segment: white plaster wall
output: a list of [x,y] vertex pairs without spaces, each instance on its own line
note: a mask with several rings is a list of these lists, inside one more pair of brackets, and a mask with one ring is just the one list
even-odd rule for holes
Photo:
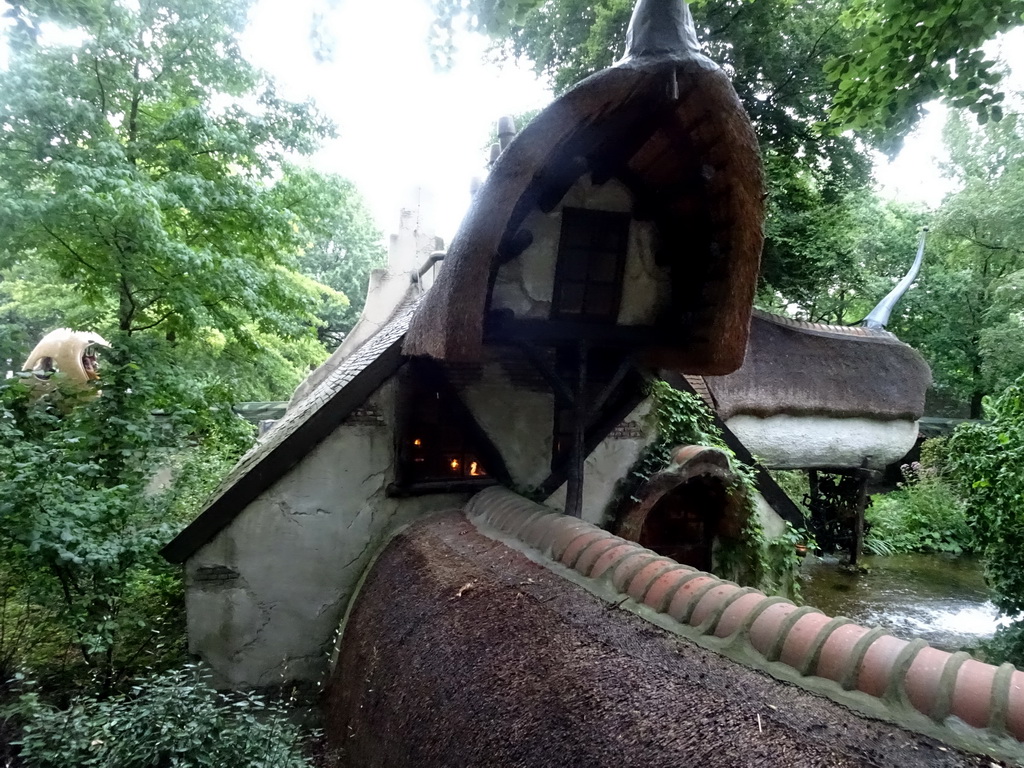
[[658,320],[657,313],[671,301],[671,288],[669,268],[656,266],[654,240],[655,232],[653,223],[633,221],[630,226],[628,254],[625,266],[622,297],[617,322],[621,325],[653,325]]
[[[212,666],[220,685],[235,687],[263,687],[291,680],[318,681],[324,672],[333,635],[355,586],[377,547],[398,527],[430,511],[461,505],[468,496],[426,496],[403,499],[388,499],[384,490],[394,479],[394,382],[389,382],[367,404],[385,416],[385,426],[342,425],[298,465],[243,510],[230,525],[189,559],[186,568],[186,602],[190,650]],[[214,583],[196,580],[200,568],[224,566],[238,572],[238,578]]]
[[[632,195],[622,183],[612,180],[597,187],[587,175],[577,181],[554,210],[546,214],[536,210],[526,217],[522,228],[532,233],[534,241],[520,256],[499,268],[491,299],[491,309],[509,309],[519,319],[547,319],[550,313],[563,207],[569,207],[627,213],[632,211]],[[654,259],[654,228],[652,223],[632,221],[630,229],[622,298],[618,322],[625,325],[650,324],[655,320],[658,309],[669,299],[668,269],[656,266]]]
[[[415,272],[395,272],[384,269],[374,269],[370,274],[365,302],[359,320],[330,358],[334,364],[333,369],[369,339],[376,335],[391,318],[400,304],[404,301],[410,293],[418,293],[425,289],[414,281]],[[311,391],[316,385],[308,386],[304,383],[299,387]],[[293,402],[297,400],[293,395]]]
[[[652,405],[649,398],[637,406],[623,422],[624,426],[607,437],[597,446],[587,459],[584,466],[583,501],[583,519],[599,526],[605,526],[608,522],[609,505],[616,496],[616,485],[634,464],[643,450],[656,436],[647,424],[647,416]],[[566,487],[564,483],[543,503],[564,512]]]
[[550,463],[553,446],[553,418],[554,398],[552,394],[516,388],[498,361],[490,361],[483,365],[479,380],[461,387],[460,394],[479,425],[502,456],[514,485],[526,487],[539,485],[550,473]]
[[760,493],[755,491],[754,496],[755,512],[764,532],[766,539],[770,541],[778,538],[787,532],[787,525],[785,520],[779,516],[767,501]]
[[838,418],[780,415],[763,418],[747,415],[737,415],[727,420],[727,425],[753,455],[769,468],[788,469],[823,467],[850,468],[861,467],[866,459],[868,468],[880,469],[904,456],[914,445],[918,432],[917,421],[901,420],[886,421],[861,418]]

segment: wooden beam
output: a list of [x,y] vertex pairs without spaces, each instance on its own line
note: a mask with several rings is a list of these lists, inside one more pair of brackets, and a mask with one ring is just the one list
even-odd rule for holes
[[669,327],[664,325],[654,326],[631,326],[566,319],[518,319],[499,312],[491,312],[487,318],[485,325],[485,341],[490,342],[504,342],[513,343],[527,341],[533,343],[553,346],[584,341],[595,347],[619,347],[632,350],[650,347],[662,347],[679,348],[690,342],[686,327],[680,324]]
[[495,478],[503,485],[510,486],[513,482],[501,453],[487,435],[464,402],[441,364],[433,360],[425,358],[416,360],[413,375],[423,375],[430,386],[438,390],[446,401],[450,403],[453,411],[452,415],[460,427],[470,439],[489,475]]
[[559,166],[548,170],[539,178],[539,194],[537,200],[537,207],[544,213],[550,213],[561,201],[564,196],[577,180],[588,171],[588,164],[585,158],[580,156],[575,156]]
[[592,404],[588,416],[588,424],[597,416],[624,380],[627,375],[633,370],[633,360],[629,357],[624,357],[612,378],[599,394]]
[[[626,390],[620,399],[613,399],[611,404],[586,430],[584,442],[584,455],[589,456],[593,451],[647,396],[644,390],[644,382],[637,376],[637,381],[633,382],[628,378],[625,386]],[[568,460],[563,460],[537,488],[537,493],[543,498],[548,497],[566,482],[568,474]]]
[[568,470],[566,496],[565,513],[578,518],[582,517],[583,501],[583,488],[585,473],[585,461],[587,452],[585,446],[585,432],[589,414],[587,405],[588,377],[587,361],[588,353],[586,342],[581,340],[577,345],[577,361],[578,365],[575,396],[573,406],[573,440]]
[[867,459],[864,463],[865,467],[857,471],[858,486],[855,504],[851,545],[850,552],[850,566],[857,566],[862,556],[863,543],[865,530],[864,517],[868,499],[867,488],[871,473],[866,467]]
[[[714,425],[720,430],[723,440],[741,462],[754,470],[756,488],[778,515],[795,527],[804,528],[807,523],[802,512],[770,474],[753,456],[734,433],[726,425],[715,412],[712,412]],[[675,388],[686,391],[699,397],[682,375],[674,371],[661,371],[661,378]]]
[[534,241],[534,236],[531,231],[524,229],[520,229],[513,235],[502,240],[498,250],[498,256],[497,260],[499,264],[503,264],[516,258],[524,252]]
[[561,377],[554,368],[535,348],[530,342],[524,340],[517,345],[537,371],[543,376],[551,388],[556,400],[566,407],[571,407],[574,403],[575,396],[571,388]]

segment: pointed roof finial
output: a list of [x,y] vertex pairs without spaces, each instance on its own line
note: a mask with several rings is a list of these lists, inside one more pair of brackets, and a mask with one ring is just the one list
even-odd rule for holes
[[692,16],[685,0],[638,0],[633,12],[626,35],[626,52],[619,64],[629,63],[644,58],[690,59],[697,57],[704,58],[701,54]]
[[917,254],[914,262],[909,272],[904,277],[869,314],[862,322],[862,326],[873,329],[880,330],[884,329],[888,323],[892,312],[898,302],[907,291],[919,273],[922,265],[928,227],[924,227],[921,232]]

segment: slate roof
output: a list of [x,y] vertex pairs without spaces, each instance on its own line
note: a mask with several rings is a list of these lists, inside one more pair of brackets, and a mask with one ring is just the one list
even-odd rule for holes
[[396,310],[390,321],[345,360],[299,404],[284,415],[257,445],[243,456],[214,492],[198,517],[160,551],[170,562],[183,562],[221,530],[254,499],[294,466],[314,447],[331,433],[353,409],[359,406],[396,371],[402,363],[401,344],[420,296],[411,294]]

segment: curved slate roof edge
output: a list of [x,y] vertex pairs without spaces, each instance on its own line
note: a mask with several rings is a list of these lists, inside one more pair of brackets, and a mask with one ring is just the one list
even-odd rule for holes
[[964,653],[952,654],[929,647],[924,641],[904,641],[876,628],[861,627],[842,617],[832,618],[809,606],[799,607],[785,599],[769,596],[683,565],[583,521],[528,500],[504,488],[494,487],[475,495],[464,512],[485,535],[523,545],[533,559],[603,597],[608,597],[644,618],[731,658],[871,715],[960,747],[1020,763],[1024,756],[1024,673],[1008,664],[998,667],[974,660]]
[[161,550],[160,554],[172,563],[183,562],[228,525],[250,503],[291,469],[398,370],[404,360],[401,347],[411,317],[419,301],[419,296],[413,295],[398,308],[389,322],[342,363],[295,408],[289,411],[260,442],[244,455],[211,495],[199,516]]

